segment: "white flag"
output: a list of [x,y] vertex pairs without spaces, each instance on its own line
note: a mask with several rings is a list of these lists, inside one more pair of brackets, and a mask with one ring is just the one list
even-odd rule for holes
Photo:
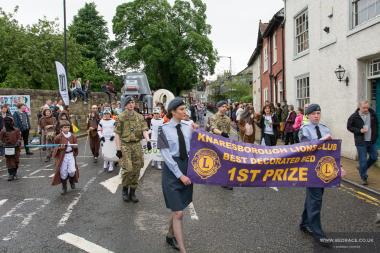
[[69,105],[69,97],[67,81],[66,72],[64,67],[60,62],[56,61],[55,61],[57,73],[59,89],[59,91],[65,105]]

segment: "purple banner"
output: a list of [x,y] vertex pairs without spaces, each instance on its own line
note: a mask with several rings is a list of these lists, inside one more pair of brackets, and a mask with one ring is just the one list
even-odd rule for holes
[[239,142],[200,130],[195,130],[192,137],[187,176],[191,179],[193,183],[229,186],[254,187],[336,187],[340,185],[341,175],[340,155],[341,153],[341,140],[320,141],[318,140],[285,146],[264,146]]

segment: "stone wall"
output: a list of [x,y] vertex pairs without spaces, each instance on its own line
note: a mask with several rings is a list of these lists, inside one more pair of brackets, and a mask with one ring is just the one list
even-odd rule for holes
[[[51,90],[24,89],[23,89],[0,88],[0,95],[30,95],[31,101],[31,116],[32,132],[35,132],[37,128],[37,115],[38,111],[45,103],[47,99],[56,100],[60,99],[59,92]],[[86,117],[90,109],[92,104],[99,104],[108,102],[108,97],[105,93],[99,92],[91,92],[88,104],[84,105],[81,99],[79,97],[76,103],[70,103],[69,107],[71,115],[72,122],[74,122],[79,126],[80,130],[86,130]]]

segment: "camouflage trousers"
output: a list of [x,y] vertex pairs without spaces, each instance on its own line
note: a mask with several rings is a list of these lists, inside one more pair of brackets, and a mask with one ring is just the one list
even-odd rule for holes
[[144,166],[144,157],[142,149],[140,142],[134,142],[132,143],[122,143],[121,150],[122,150],[121,167],[122,186],[125,187],[137,188],[141,168]]

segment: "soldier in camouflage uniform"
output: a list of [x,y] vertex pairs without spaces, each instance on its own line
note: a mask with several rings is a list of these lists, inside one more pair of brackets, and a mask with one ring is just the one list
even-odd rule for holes
[[227,102],[225,101],[219,101],[217,104],[218,112],[210,118],[210,131],[215,134],[220,135],[224,137],[229,138],[229,135],[231,127],[231,123],[230,118],[226,115],[227,109],[228,111]]
[[121,173],[123,190],[122,191],[123,200],[127,202],[131,201],[137,204],[138,200],[135,195],[141,168],[144,166],[144,160],[142,148],[140,142],[144,137],[147,142],[148,149],[151,148],[148,131],[149,129],[143,116],[134,110],[135,104],[133,97],[129,96],[126,99],[126,110],[119,115],[115,131],[116,135],[117,155],[121,160]]
[[[220,135],[226,138],[229,138],[229,136],[231,128],[231,122],[230,118],[226,115],[227,109],[228,111],[227,102],[225,101],[219,101],[217,104],[218,112],[210,118],[210,131],[215,134]],[[231,190],[234,188],[230,186],[221,186],[226,189]]]

